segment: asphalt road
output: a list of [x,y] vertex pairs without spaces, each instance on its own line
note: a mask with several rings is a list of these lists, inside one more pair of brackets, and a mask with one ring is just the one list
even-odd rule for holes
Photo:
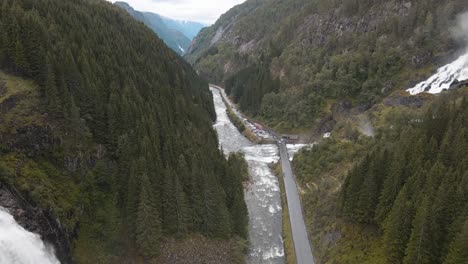
[[315,264],[311,249],[301,207],[301,202],[297,187],[291,167],[288,153],[285,142],[283,141],[279,143],[280,155],[286,194],[288,206],[294,244],[297,261],[298,264]]

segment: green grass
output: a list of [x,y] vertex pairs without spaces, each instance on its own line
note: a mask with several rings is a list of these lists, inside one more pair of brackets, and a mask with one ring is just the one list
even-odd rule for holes
[[[371,263],[380,264],[381,251],[379,234],[375,229],[347,222],[340,218],[338,204],[341,187],[347,173],[354,163],[360,159],[360,153],[365,148],[367,140],[359,139],[355,141],[330,139],[315,147],[315,151],[307,151],[296,154],[293,163],[293,168],[297,178],[299,187],[303,190],[302,197],[302,204],[304,208],[306,225],[314,251],[314,256],[318,263],[348,263],[352,264]],[[369,245],[376,245],[375,248],[368,248]],[[329,239],[336,235],[337,239]]]
[[39,88],[32,81],[12,76],[0,71],[0,81],[5,82],[6,86],[6,94],[0,97],[0,104],[4,103],[6,99],[16,98],[13,108],[0,116],[0,121],[2,124],[0,127],[0,133],[16,134],[16,128],[32,125],[43,125],[45,117],[41,113],[43,112],[39,93]]
[[246,128],[243,122],[234,112],[230,107],[227,107],[226,110],[228,116],[231,121],[241,134],[242,133],[246,130]]
[[7,74],[2,71],[0,71],[0,81],[2,81],[6,83],[6,87],[7,87],[6,93],[4,96],[0,97],[0,104],[7,98],[15,94],[27,93],[36,90],[37,86],[38,85],[35,85],[33,81],[22,79],[24,78],[16,77]]
[[9,173],[1,177],[0,180],[7,183],[17,189],[20,193],[28,195],[30,199],[39,204],[42,208],[46,208],[52,210],[56,216],[60,218],[62,224],[70,231],[78,220],[78,213],[76,210],[78,207],[79,189],[69,176],[58,170],[49,162],[40,160],[36,161],[28,158],[20,154],[11,153],[0,156],[0,166],[8,169]]
[[[0,166],[7,168],[8,173],[2,176],[1,180],[16,188],[19,192],[28,196],[28,200],[32,200],[36,202],[42,207],[52,210],[66,228],[71,230],[78,220],[77,204],[79,193],[78,187],[69,175],[60,170],[42,157],[36,157],[33,159],[17,151],[13,151],[4,144],[5,154],[0,155]],[[44,108],[41,102],[38,86],[31,81],[9,75],[0,70],[0,81],[5,83],[6,93],[0,99],[0,104],[5,103],[9,99],[10,106],[8,111],[2,113],[0,117],[0,135],[6,140],[14,140],[17,132],[17,129],[33,125],[42,126],[46,124],[46,117],[40,113],[44,113]]]
[[[328,189],[327,193],[307,190],[303,197],[306,214],[306,223],[314,250],[314,256],[318,263],[328,263],[365,264],[386,264],[384,257],[382,238],[375,226],[366,226],[348,222],[341,218],[337,212],[337,204],[339,193]],[[338,233],[340,238],[333,242],[326,241],[326,237]],[[325,188],[327,184],[331,185],[331,182],[323,181],[321,185],[318,185],[318,189]]]
[[337,245],[336,247],[332,248],[328,255],[325,263],[336,263],[359,264],[387,264],[384,257],[383,246],[382,240],[378,231],[372,228],[351,223],[347,223],[341,220],[337,221],[337,223],[342,233],[343,237]]

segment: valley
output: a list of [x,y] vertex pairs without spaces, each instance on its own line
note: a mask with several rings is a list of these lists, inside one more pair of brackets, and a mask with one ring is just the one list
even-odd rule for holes
[[[282,232],[273,233],[272,230],[281,230],[282,221],[287,221],[291,223],[296,258],[298,263],[314,263],[308,236],[303,218],[301,202],[296,185],[294,176],[291,169],[289,157],[305,145],[286,144],[286,140],[271,131],[263,138],[271,139],[273,142],[269,144],[265,142],[261,145],[253,145],[250,142],[247,149],[241,146],[247,142],[244,137],[232,130],[234,128],[238,130],[231,122],[226,123],[228,119],[226,113],[229,106],[245,124],[253,123],[244,118],[231,102],[229,98],[225,95],[224,90],[220,87],[211,85],[218,117],[216,127],[219,135],[221,146],[229,152],[236,151],[241,151],[245,153],[251,171],[263,170],[268,172],[269,177],[274,177],[271,168],[260,168],[268,164],[261,164],[251,161],[257,157],[262,158],[271,162],[281,162],[283,175],[277,175],[280,181],[285,181],[286,194],[290,220],[281,220],[281,206],[278,201],[279,189],[278,183],[271,182],[275,186],[268,192],[267,197],[274,194],[276,198],[273,202],[261,197],[261,192],[262,188],[257,187],[265,180],[258,179],[261,174],[255,173],[251,173],[252,181],[247,187],[246,199],[248,204],[251,226],[249,240],[252,244],[250,251],[249,263],[284,263],[284,259],[280,258],[276,261],[276,257],[284,257],[283,243],[269,248],[259,247],[257,244],[257,238],[265,239],[262,243],[264,246],[270,244],[276,235],[279,239],[283,236]],[[257,203],[261,203],[264,208],[268,207],[269,213],[276,215],[280,220],[276,220],[276,226],[265,226],[265,216],[257,216],[260,210]],[[263,232],[270,232],[268,237],[258,235],[258,227],[261,226]],[[260,151],[252,152],[251,149],[272,149],[268,152]],[[261,200],[251,199],[248,198],[253,194]],[[261,253],[263,254],[263,259],[254,257]],[[239,149],[231,149],[234,144],[240,147]],[[229,130],[224,130],[225,125],[229,127]],[[267,156],[258,155],[263,152]],[[269,254],[273,254],[270,261]],[[220,104],[225,104],[224,109]],[[231,139],[227,142],[228,135]],[[223,129],[219,128],[222,124]]]
[[[225,88],[226,94],[240,110],[234,112],[240,120],[247,119],[285,134],[302,134],[304,138],[316,143],[313,148],[299,151],[292,164],[316,263],[465,263],[468,257],[458,249],[465,235],[463,219],[466,215],[466,188],[462,187],[466,181],[466,151],[459,154],[444,154],[467,146],[464,132],[455,139],[453,129],[468,126],[465,116],[466,86],[468,63],[466,59],[466,5],[459,1],[443,1],[437,4],[423,1],[388,2],[370,1],[363,5],[356,1],[334,2],[284,1],[248,1],[224,14],[213,26],[202,30],[186,56],[202,77]],[[450,198],[435,195],[437,191],[430,185],[446,177],[452,179],[444,188],[457,188],[456,195]],[[436,121],[449,112],[458,118],[447,123]],[[423,191],[407,193],[416,182],[423,186]],[[442,248],[430,246],[436,237],[441,238]],[[404,146],[415,149],[415,142],[420,145],[417,153],[406,152]],[[431,146],[432,159],[422,153],[429,150],[421,145]],[[429,201],[439,204],[416,210]],[[452,207],[447,203],[442,206],[444,198],[452,201]],[[420,175],[434,173],[429,180]],[[439,168],[430,168],[437,159]],[[408,220],[399,222],[395,214]],[[427,198],[428,193],[433,193],[434,198]],[[418,134],[419,138],[412,138],[412,133]]]
[[193,39],[205,25],[199,22],[174,20],[155,13],[139,11],[136,10],[126,2],[116,1],[114,4],[127,12],[133,17],[147,26],[173,50],[180,55],[184,55],[189,48]]
[[[0,264],[336,264],[468,264],[468,6],[465,0],[228,0],[214,4],[207,0],[161,1],[141,0],[124,2],[107,0],[5,0],[0,2]],[[192,21],[206,21],[212,25]]]

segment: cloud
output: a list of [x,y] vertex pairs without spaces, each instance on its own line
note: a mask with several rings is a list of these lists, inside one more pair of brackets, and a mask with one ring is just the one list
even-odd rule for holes
[[466,41],[468,44],[468,12],[462,14],[457,17],[457,26],[451,30],[455,38],[458,39]]
[[[175,19],[182,20],[198,21],[207,24],[212,24],[224,13],[234,6],[245,1],[246,0],[122,0],[129,3],[135,10],[157,13],[164,16]],[[108,1],[115,2],[115,0],[106,0]]]

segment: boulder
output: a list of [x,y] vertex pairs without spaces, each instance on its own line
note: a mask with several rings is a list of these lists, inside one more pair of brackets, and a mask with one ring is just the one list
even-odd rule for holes
[[414,96],[402,95],[403,96],[397,95],[392,95],[386,98],[385,98],[383,102],[385,106],[405,106],[415,108],[419,108],[423,106],[426,102],[430,101],[432,96],[428,95],[427,97],[423,92],[423,94]]

